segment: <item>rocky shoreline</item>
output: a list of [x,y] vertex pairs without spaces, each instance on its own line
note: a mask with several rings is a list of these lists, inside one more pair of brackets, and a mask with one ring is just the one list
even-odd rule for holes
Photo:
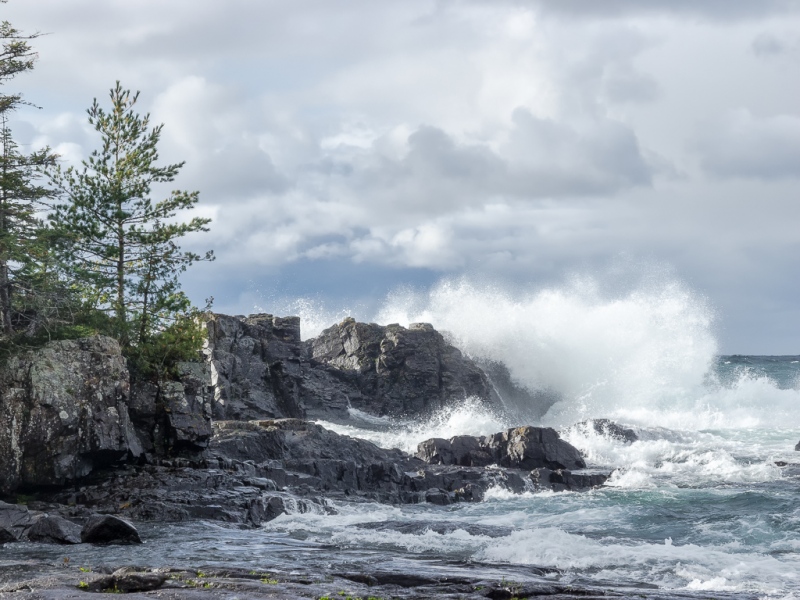
[[[132,381],[115,341],[101,337],[54,343],[12,359],[0,369],[0,414],[5,425],[0,435],[0,492],[9,503],[0,504],[0,543],[139,543],[136,524],[205,521],[256,527],[286,513],[336,513],[338,503],[441,504],[482,501],[487,491],[586,490],[602,485],[609,474],[589,470],[579,452],[550,428],[518,427],[483,437],[463,436],[423,441],[414,455],[335,433],[313,422],[353,423],[361,419],[425,419],[434,412],[470,398],[499,413],[505,410],[493,384],[481,367],[463,355],[428,324],[379,326],[346,320],[308,341],[300,341],[299,319],[268,316],[235,317],[215,315],[208,322],[208,345],[199,361],[182,365],[180,380],[156,383]],[[353,597],[457,597],[505,598],[544,595],[563,597],[603,595],[600,591],[574,590],[541,580],[512,586],[464,577],[428,578],[407,573],[326,573],[325,579],[209,571],[203,582],[181,569],[109,571],[109,566],[90,567],[77,583],[68,566],[56,571],[44,563],[25,567],[30,576],[18,580],[5,568],[1,591],[27,591],[35,597],[70,597],[88,591],[117,590],[131,593],[156,588],[163,597],[188,597],[210,590],[239,597],[322,597],[336,587]],[[618,428],[621,436],[636,434],[610,423],[597,423],[593,427]],[[505,370],[505,389],[513,385]]]

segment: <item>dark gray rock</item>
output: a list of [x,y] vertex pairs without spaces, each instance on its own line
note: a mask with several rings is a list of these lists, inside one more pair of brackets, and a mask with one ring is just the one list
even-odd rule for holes
[[30,512],[26,507],[17,505],[0,502],[0,544],[16,541],[20,540],[35,522],[35,515]]
[[81,543],[81,526],[66,519],[58,516],[46,516],[36,520],[27,533],[29,541],[61,544],[77,544]]
[[139,456],[143,450],[130,422],[127,404],[129,393],[129,375],[117,341],[110,338],[99,336],[86,339],[52,342],[39,349],[10,358],[0,372],[0,421],[4,424],[0,433],[0,493],[10,493],[20,486],[58,486],[85,476],[97,468],[104,467]]
[[800,451],[800,442],[798,442],[795,447],[795,451]]
[[495,464],[509,468],[529,470],[542,467],[553,469],[579,469],[587,466],[577,449],[559,438],[558,433],[553,429],[527,426],[509,430],[486,437],[459,436],[446,440],[435,438],[421,443],[418,447],[417,457],[431,464],[444,464],[468,466],[484,466]]
[[554,429],[525,426],[487,437],[487,447],[496,449],[500,466],[530,470],[541,467],[545,467],[553,469],[576,469],[585,468],[586,464],[577,449],[568,443],[562,440]]
[[210,363],[211,381],[214,390],[213,417],[222,420],[226,419],[245,420],[264,418],[303,417],[304,413],[298,387],[302,378],[301,367],[306,357],[300,337],[300,322],[298,317],[279,318],[265,313],[248,317],[233,317],[213,314],[207,324],[208,340],[206,352]]
[[247,317],[212,316],[208,323],[208,356],[214,393],[213,416],[219,420],[250,420],[270,418],[316,418],[344,422],[354,419],[353,409],[372,416],[421,416],[473,396],[500,410],[501,402],[482,370],[427,324],[414,324],[408,328],[359,323],[349,318],[325,331],[313,340],[301,342],[299,318],[282,318],[261,314]]
[[362,323],[349,318],[323,332],[310,342],[311,359],[352,376],[360,393],[349,398],[350,406],[373,415],[401,417],[419,416],[460,402],[469,397],[474,397],[500,409],[501,402],[482,370],[447,341],[430,324],[416,323],[407,328],[395,324],[386,326]]
[[615,422],[608,419],[592,419],[583,421],[574,425],[575,428],[586,432],[590,431],[603,436],[616,439],[628,443],[632,443],[639,440],[639,436],[634,429],[620,425]]
[[555,491],[579,491],[598,487],[604,484],[608,480],[608,475],[597,473],[573,473],[565,469],[553,470],[545,468],[531,470],[530,476],[531,480],[537,488],[549,488]]
[[89,519],[84,525],[81,531],[80,535],[82,543],[107,544],[123,544],[142,543],[138,532],[134,526],[127,521],[111,515],[98,515]]
[[453,501],[447,491],[437,488],[430,488],[425,494],[425,498],[426,502],[433,504],[440,505],[447,505],[452,504]]
[[96,578],[87,584],[86,590],[92,592],[121,593],[147,592],[160,588],[166,581],[168,577],[166,573],[148,572],[144,572],[131,568],[123,568],[116,571],[110,575]]

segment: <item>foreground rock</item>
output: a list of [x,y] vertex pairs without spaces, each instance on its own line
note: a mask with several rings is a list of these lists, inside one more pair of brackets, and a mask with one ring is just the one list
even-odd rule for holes
[[[376,568],[354,571],[323,565],[311,572],[295,569],[290,572],[200,566],[193,568],[96,567],[78,570],[75,566],[53,570],[50,565],[29,563],[24,572],[0,580],[0,594],[14,592],[14,597],[48,600],[63,600],[67,598],[90,598],[92,592],[139,594],[135,598],[159,597],[186,600],[225,598],[289,600],[330,598],[420,600],[435,598],[458,600],[504,600],[545,596],[553,600],[581,599],[588,600],[612,597],[652,600],[698,599],[697,592],[669,590],[662,591],[649,586],[636,585],[611,589],[553,581],[554,570],[532,567],[495,566],[491,577],[477,575],[473,566],[452,564],[436,567],[428,560],[419,570],[411,563],[403,569]],[[734,600],[756,600],[755,594],[715,592],[714,598]]]
[[0,544],[19,541],[34,523],[34,516],[26,507],[0,502]]

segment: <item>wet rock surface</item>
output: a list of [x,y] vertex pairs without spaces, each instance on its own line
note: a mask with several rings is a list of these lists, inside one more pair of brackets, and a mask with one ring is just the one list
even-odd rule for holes
[[591,419],[575,424],[574,427],[580,431],[587,432],[591,431],[598,435],[615,439],[629,444],[639,440],[639,436],[633,428],[626,427],[608,419]]
[[494,464],[509,468],[530,470],[545,467],[551,469],[578,469],[585,468],[586,464],[577,449],[561,439],[555,429],[526,426],[487,436],[478,437],[468,436],[457,436],[447,440],[440,438],[433,438],[419,444],[416,456],[426,462],[433,464],[472,466],[486,466]]

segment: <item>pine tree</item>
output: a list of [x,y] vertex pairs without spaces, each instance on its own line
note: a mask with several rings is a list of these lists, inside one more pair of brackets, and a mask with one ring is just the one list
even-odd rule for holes
[[34,182],[42,174],[42,170],[53,163],[54,157],[47,149],[27,155],[20,153],[8,127],[5,115],[0,115],[0,143],[2,150],[0,157],[0,315],[3,335],[10,336],[14,333],[13,316],[13,299],[15,290],[30,297],[34,290],[24,284],[22,274],[36,271],[35,258],[37,253],[35,248],[41,241],[40,231],[43,225],[36,213],[45,207],[44,201],[51,196],[50,190]]
[[[32,298],[33,290],[26,285],[23,273],[29,275],[35,271],[33,256],[37,254],[34,248],[39,242],[42,224],[36,213],[44,208],[44,201],[51,195],[48,189],[35,183],[45,168],[52,164],[55,158],[48,149],[26,155],[20,152],[8,126],[9,114],[25,103],[21,94],[0,93],[0,330],[4,336],[9,337],[14,333],[14,300],[15,294]],[[39,34],[24,35],[4,20],[0,26],[0,37],[2,44],[0,55],[0,85],[4,85],[18,74],[31,70],[37,57],[28,42]],[[17,315],[25,315],[25,311],[18,311]]]
[[52,183],[64,200],[51,215],[51,224],[68,238],[65,259],[73,277],[85,290],[86,298],[95,308],[108,314],[112,332],[126,349],[142,348],[190,308],[190,302],[180,289],[178,276],[197,260],[213,260],[210,250],[203,256],[181,250],[178,239],[189,233],[207,230],[210,219],[195,217],[183,222],[176,218],[180,212],[190,209],[198,202],[198,192],[174,191],[161,200],[153,200],[153,186],[172,182],[184,163],[158,166],[158,147],[163,125],[151,127],[149,115],[139,115],[134,109],[139,94],[126,90],[118,83],[110,91],[110,110],[103,109],[95,99],[88,111],[89,122],[100,135],[101,144],[79,168],[55,169],[51,176]]

